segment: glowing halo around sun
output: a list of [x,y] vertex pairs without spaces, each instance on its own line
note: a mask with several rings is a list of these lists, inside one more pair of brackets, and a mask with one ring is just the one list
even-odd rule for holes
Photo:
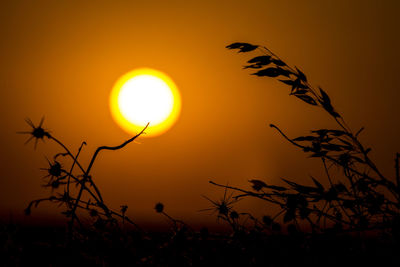
[[145,68],[131,71],[121,77],[115,84],[111,92],[110,101],[111,114],[118,125],[130,134],[137,134],[145,127],[147,123],[150,123],[143,136],[151,137],[159,135],[170,129],[177,119],[181,108],[181,100],[179,92],[175,84],[168,76],[161,72],[156,70]]

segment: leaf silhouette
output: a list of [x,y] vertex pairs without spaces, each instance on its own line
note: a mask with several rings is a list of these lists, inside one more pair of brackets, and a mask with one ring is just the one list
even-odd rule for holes
[[314,136],[302,136],[292,139],[294,141],[312,141],[316,140],[316,137]]
[[329,97],[326,92],[319,87],[321,93],[321,97],[322,97],[320,101],[319,101],[325,110],[335,118],[340,117],[340,116],[334,109],[331,103],[331,101]]
[[280,81],[292,86],[290,95],[291,94],[305,94],[309,91],[304,89],[308,89],[310,88],[306,85],[302,84],[301,80],[299,79],[297,79],[293,81],[291,80],[280,80]]
[[301,80],[300,79],[296,79],[294,82],[294,86],[297,88],[306,89],[310,88],[306,85],[302,84]]
[[262,65],[267,65],[271,63],[271,56],[258,56],[256,57],[255,57],[249,60],[248,63],[254,63]]
[[347,133],[341,130],[328,130],[330,134],[335,135],[333,136],[338,136],[347,135]]
[[233,43],[229,45],[226,46],[226,48],[231,49],[240,49],[238,48],[242,47],[243,43],[239,42],[234,42],[236,43]]
[[279,191],[283,191],[288,190],[284,187],[272,185],[267,185],[264,187],[271,189]]
[[277,70],[280,74],[281,75],[288,77],[289,77],[290,74],[294,74],[289,70],[287,70],[282,68],[281,69],[278,65]]
[[280,74],[277,68],[269,67],[271,68],[268,68],[264,69],[252,74],[253,75],[259,76],[260,78],[261,76],[276,77],[280,75]]
[[352,144],[349,142],[341,138],[336,138],[344,144],[346,145],[342,145],[341,144],[342,148],[349,150],[352,150],[354,148]]
[[262,181],[260,180],[252,179],[254,180],[249,180],[250,183],[252,183],[252,188],[257,191],[259,191],[263,188],[268,186]]
[[286,63],[278,59],[272,59],[272,62],[278,66],[286,66]]
[[253,45],[246,43],[244,43],[240,49],[239,53],[240,52],[249,52],[254,50],[259,47],[257,45]]
[[263,67],[263,65],[257,64],[253,64],[249,65],[245,65],[243,68],[244,69],[250,68],[254,69],[258,69]]
[[[284,181],[288,184],[294,188],[292,189],[294,189],[300,193],[308,194],[308,193],[312,192],[316,192],[317,190],[316,188],[308,186],[300,185],[294,182],[289,181],[285,179],[281,179]],[[293,200],[294,198],[297,202],[299,197],[291,195],[293,196],[288,196],[292,198],[288,198],[288,202],[291,201],[295,201]]]
[[328,151],[321,151],[317,152],[311,155],[310,157],[321,157],[326,156],[326,155]]
[[305,74],[300,70],[296,67],[295,67],[298,73],[298,75],[297,75],[300,80],[306,82],[307,82],[307,79]]
[[316,179],[311,176],[311,178],[318,189],[318,191],[323,192],[324,190],[324,188],[321,183],[319,183]]
[[278,80],[288,85],[293,86],[295,83],[295,81],[289,80]]
[[300,89],[294,90],[292,89],[291,95],[306,95],[304,94],[308,93],[308,90]]
[[321,147],[327,150],[334,151],[341,151],[344,149],[342,149],[343,147],[339,145],[333,144],[321,144]]
[[296,97],[300,99],[309,104],[313,105],[317,105],[316,101],[311,97],[307,95],[302,95],[294,94]]
[[254,45],[247,43],[236,42],[226,46],[226,48],[231,49],[239,49],[239,53],[242,52],[249,52],[254,50],[259,47],[257,46],[259,45]]
[[366,162],[360,158],[356,156],[351,156],[351,158],[360,163],[364,164]]
[[320,87],[319,87],[321,94],[323,102],[325,102],[325,103],[330,105],[331,103],[331,102],[330,98],[324,90]]

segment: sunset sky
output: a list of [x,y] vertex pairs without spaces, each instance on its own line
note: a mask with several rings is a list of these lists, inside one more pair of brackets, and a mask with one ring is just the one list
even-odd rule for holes
[[[30,129],[23,119],[30,117],[35,124],[45,115],[44,127],[75,152],[83,140],[88,143],[82,152],[81,161],[86,166],[97,146],[117,145],[132,137],[117,125],[110,114],[109,96],[114,83],[124,74],[136,68],[153,68],[167,74],[176,84],[181,94],[182,108],[175,125],[161,136],[140,139],[120,151],[106,151],[100,155],[93,168],[92,175],[110,206],[116,208],[125,204],[129,206],[128,215],[140,222],[166,223],[153,209],[155,202],[162,202],[169,214],[189,222],[214,223],[216,218],[198,210],[211,206],[203,196],[220,198],[224,191],[209,184],[209,180],[249,188],[248,180],[256,178],[279,185],[281,176],[304,183],[310,175],[318,177],[321,173],[319,160],[309,158],[268,127],[269,123],[277,124],[291,137],[307,134],[309,130],[336,126],[329,115],[288,95],[288,88],[272,79],[255,77],[241,68],[249,58],[258,53],[241,54],[225,49],[226,45],[237,41],[265,45],[289,64],[298,66],[305,72],[312,84],[321,86],[330,95],[334,105],[341,113],[350,127],[356,131],[363,126],[362,142],[373,147],[371,154],[386,175],[394,174],[394,153],[400,151],[399,101],[400,23],[400,1],[268,1],[217,1],[213,0],[189,1],[16,1],[0,2],[0,149],[0,213],[4,221],[11,215],[18,220],[24,220],[23,210],[30,200],[49,195],[50,189],[42,188],[46,159],[61,151],[55,144],[39,142],[35,151],[32,143],[23,145],[28,138],[15,132]],[[55,205],[44,204],[33,211],[32,219],[61,216]],[[239,207],[261,215],[270,211],[257,201],[243,201]]]

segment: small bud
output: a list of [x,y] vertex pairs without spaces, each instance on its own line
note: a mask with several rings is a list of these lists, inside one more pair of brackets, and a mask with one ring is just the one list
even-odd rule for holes
[[232,211],[230,214],[231,219],[238,219],[239,215],[236,211]]
[[164,205],[163,204],[159,202],[160,203],[158,203],[155,205],[155,209],[157,213],[162,213],[164,208]]
[[90,212],[90,216],[92,217],[96,217],[98,214],[97,210],[93,209],[91,209]]

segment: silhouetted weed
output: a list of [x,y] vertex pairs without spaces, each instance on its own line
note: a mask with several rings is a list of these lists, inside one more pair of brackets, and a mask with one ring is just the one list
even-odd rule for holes
[[[52,162],[48,160],[49,167],[40,169],[47,172],[47,175],[43,178],[48,180],[44,186],[52,188],[52,196],[31,201],[25,211],[26,216],[30,214],[32,206],[37,207],[42,201],[50,201],[66,207],[62,213],[69,219],[69,233],[72,237],[72,232],[76,221],[81,227],[82,224],[77,211],[78,209],[88,211],[89,216],[94,219],[93,227],[98,228],[103,228],[108,225],[114,225],[118,222],[115,217],[122,219],[122,225],[126,221],[137,227],[135,223],[126,216],[127,206],[123,205],[119,211],[115,211],[109,208],[104,201],[101,194],[90,173],[92,167],[98,154],[103,150],[117,150],[122,148],[144,133],[148,125],[139,133],[120,145],[112,147],[110,146],[104,146],[98,147],[92,157],[88,166],[85,170],[80,163],[78,159],[83,146],[87,143],[83,142],[74,156],[67,147],[42,127],[44,121],[43,117],[38,126],[35,126],[29,118],[25,121],[32,127],[32,131],[18,132],[31,135],[27,142],[34,138],[35,140],[35,149],[38,140],[46,138],[57,143],[64,151],[55,155]],[[68,171],[61,164],[59,158],[68,158],[73,161]],[[80,174],[76,174],[74,170],[75,165],[79,168]],[[75,185],[76,192],[72,193],[71,185]],[[58,192],[54,195],[53,191],[61,191],[62,188],[62,193]],[[86,193],[86,198],[83,194]]]
[[[239,193],[233,197],[238,200],[250,196],[279,206],[280,210],[274,217],[264,216],[262,221],[265,228],[270,228],[279,216],[284,223],[288,224],[287,231],[292,234],[300,231],[301,225],[308,224],[312,233],[332,232],[337,233],[374,231],[387,232],[391,234],[398,233],[399,229],[396,221],[399,217],[400,199],[399,154],[395,156],[395,174],[391,178],[384,176],[369,156],[371,149],[363,145],[358,138],[363,128],[354,133],[346,124],[341,114],[334,108],[331,100],[327,93],[320,87],[316,89],[312,86],[303,72],[297,67],[292,68],[266,47],[242,43],[234,43],[227,46],[228,49],[237,49],[241,52],[261,51],[262,55],[252,57],[243,68],[257,70],[251,75],[274,78],[290,87],[290,94],[310,105],[320,107],[332,117],[339,126],[335,129],[322,129],[312,130],[309,134],[291,139],[274,124],[269,125],[279,132],[286,140],[306,153],[311,157],[320,159],[326,174],[326,182],[322,182],[322,178],[311,177],[311,185],[302,185],[292,180],[282,179],[285,186],[269,185],[260,180],[250,180],[252,191],[217,183],[210,181],[213,185],[232,190]],[[342,171],[338,173],[332,170],[334,166]]]
[[[147,126],[137,135],[116,147],[100,146],[94,153],[88,166],[84,168],[78,159],[85,143],[83,141],[75,154],[43,127],[43,118],[36,127],[29,119],[25,120],[33,130],[20,133],[31,135],[26,143],[34,138],[36,148],[38,140],[49,140],[58,144],[63,150],[48,161],[48,166],[41,169],[46,172],[44,186],[52,189],[51,196],[31,201],[25,210],[27,215],[43,201],[49,201],[64,207],[63,213],[68,219],[68,229],[29,229],[0,224],[0,239],[1,251],[5,255],[3,265],[46,265],[59,266],[84,265],[187,266],[291,266],[297,265],[318,266],[337,266],[342,265],[369,266],[373,265],[398,266],[398,254],[400,235],[400,187],[399,152],[395,157],[395,172],[393,177],[385,177],[369,157],[371,149],[363,145],[358,138],[363,129],[354,132],[348,127],[340,113],[335,109],[329,96],[323,89],[313,87],[304,73],[298,67],[291,67],[266,47],[244,43],[234,43],[226,46],[241,53],[262,52],[249,60],[243,68],[251,71],[256,77],[271,77],[290,87],[290,94],[309,105],[323,109],[338,125],[336,129],[315,129],[302,136],[290,138],[276,125],[270,124],[283,138],[313,158],[319,158],[327,178],[311,177],[308,185],[298,183],[290,179],[282,179],[282,185],[267,184],[264,180],[249,179],[251,190],[209,181],[213,185],[224,188],[224,195],[219,201],[203,196],[211,203],[211,207],[202,210],[211,212],[230,227],[229,233],[213,233],[203,227],[197,232],[185,223],[170,216],[161,201],[154,206],[155,211],[167,219],[171,226],[170,231],[156,232],[138,231],[139,227],[125,215],[129,206],[122,204],[117,212],[107,206],[90,172],[99,153],[103,150],[114,150],[121,149],[141,135]],[[279,208],[277,214],[266,214],[259,218],[248,212],[240,212],[234,205],[243,198],[256,198]],[[90,228],[85,226],[82,214],[77,211],[86,211],[92,223]],[[133,232],[123,227],[126,221],[137,228]],[[379,235],[364,235],[372,232]]]

